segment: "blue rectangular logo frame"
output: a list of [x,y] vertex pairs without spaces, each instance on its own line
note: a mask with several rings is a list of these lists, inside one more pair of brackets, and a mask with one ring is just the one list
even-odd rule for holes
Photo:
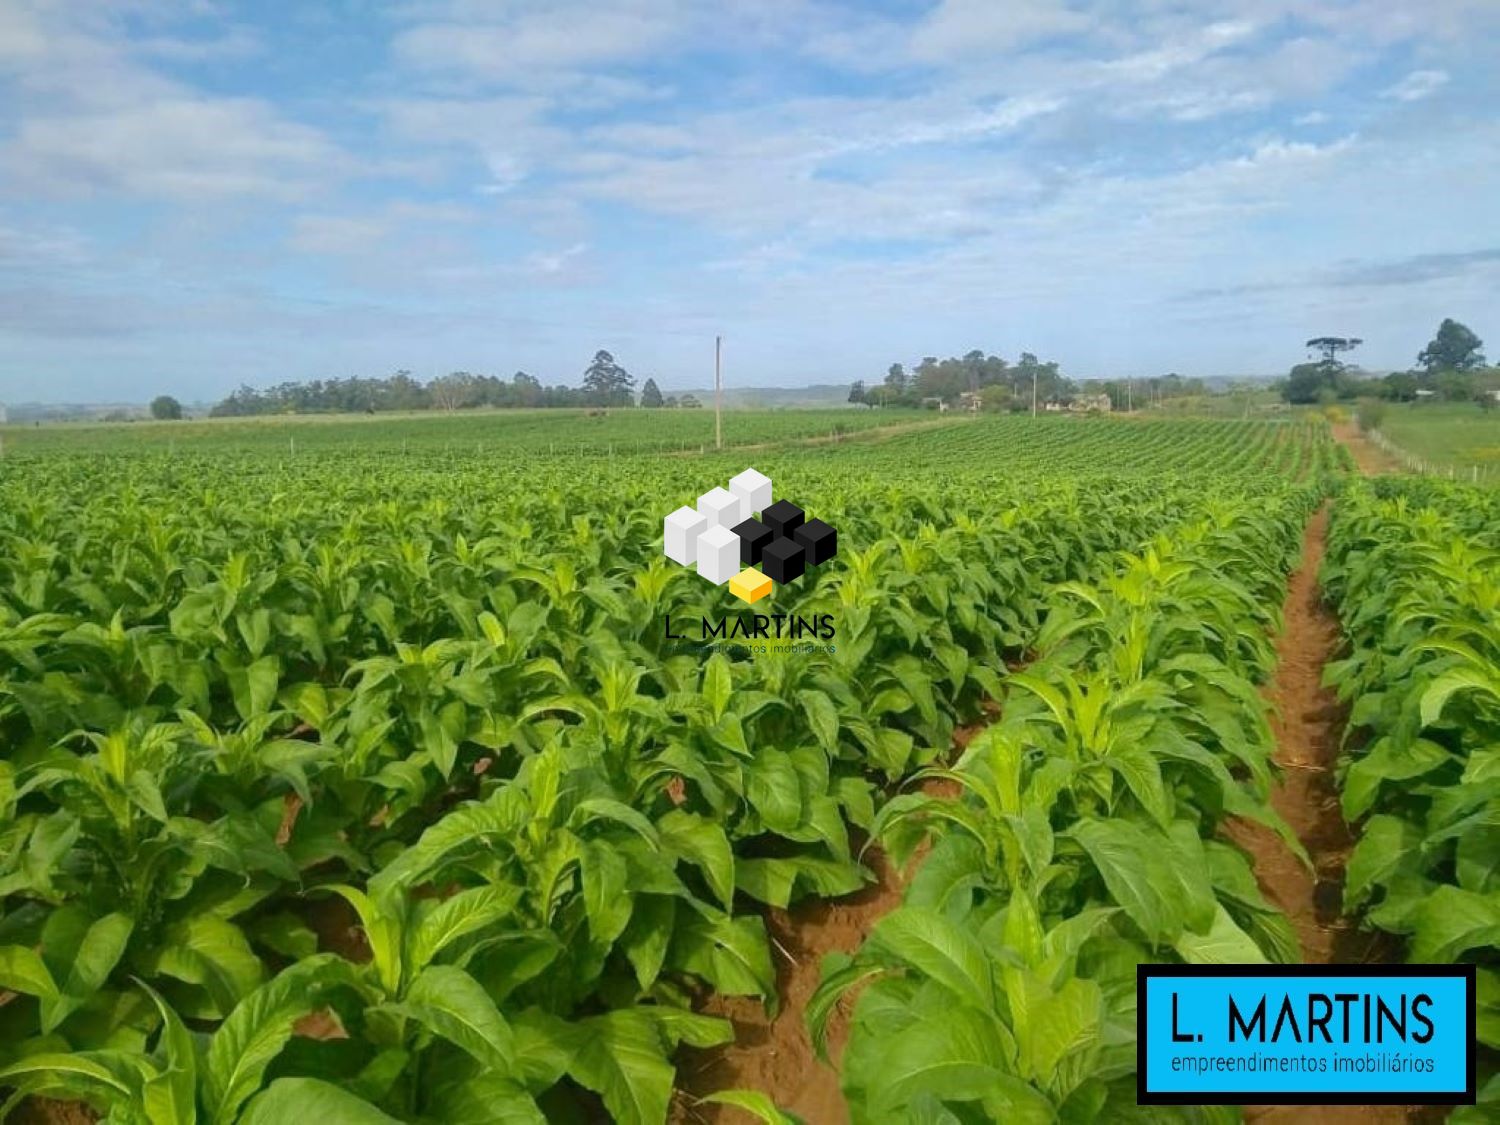
[[[1193,965],[1141,964],[1137,973],[1137,1099],[1141,1105],[1280,1104],[1307,1105],[1367,1104],[1407,1104],[1446,1105],[1474,1104],[1476,1097],[1476,967],[1472,964],[1448,965]],[[1152,1042],[1147,1032],[1154,1022],[1159,1026],[1164,1016],[1149,1010],[1151,982],[1165,980],[1203,983],[1205,992],[1217,991],[1228,998],[1227,978],[1288,984],[1306,991],[1314,981],[1329,981],[1330,988],[1371,983],[1376,991],[1400,981],[1443,982],[1447,1003],[1436,1014],[1445,1021],[1453,1020],[1453,983],[1461,982],[1464,1027],[1462,1038],[1464,1054],[1461,1067],[1443,1068],[1464,1083],[1461,1090],[1453,1080],[1440,1088],[1373,1091],[1367,1088],[1309,1088],[1240,1090],[1214,1088],[1212,1075],[1206,1075],[1201,1089],[1150,1089],[1148,1080],[1152,1055],[1180,1053],[1185,1040],[1172,1041],[1170,1035],[1176,1032],[1174,1013],[1167,1014],[1169,1037]],[[1220,1046],[1196,1034],[1190,1048],[1205,1051]],[[1354,1072],[1346,1075],[1351,1083],[1368,1083],[1368,1077]],[[1320,1044],[1296,1044],[1300,1049],[1316,1053]],[[1247,1046],[1236,1045],[1223,1053],[1243,1052]],[[1267,1024],[1276,1018],[1268,1011]]]

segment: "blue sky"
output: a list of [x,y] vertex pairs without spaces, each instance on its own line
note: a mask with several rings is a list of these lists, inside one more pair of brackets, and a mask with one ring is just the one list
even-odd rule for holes
[[1444,315],[1464,320],[1500,352],[1500,4],[1492,0],[882,0],[431,0],[232,3],[227,0],[0,0],[0,400],[216,399],[238,384],[409,369],[423,377],[461,369],[573,383],[599,346],[670,390],[710,380],[714,333],[724,334],[727,378],[743,386],[846,382],[928,354],[1035,351],[1078,376],[1284,372],[1312,334],[1361,335],[1369,367],[1408,366]]

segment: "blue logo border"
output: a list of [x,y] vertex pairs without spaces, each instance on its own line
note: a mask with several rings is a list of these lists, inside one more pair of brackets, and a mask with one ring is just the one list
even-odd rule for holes
[[[1240,1105],[1247,1104],[1328,1105],[1474,1105],[1477,1095],[1476,1054],[1477,965],[1473,964],[1424,965],[1296,964],[1193,965],[1139,964],[1137,968],[1137,1102],[1141,1105]],[[1184,979],[1216,977],[1250,977],[1276,979],[1317,977],[1336,978],[1462,978],[1466,980],[1466,1089],[1461,1092],[1361,1092],[1253,1091],[1152,1092],[1147,1089],[1147,982],[1153,978]]]

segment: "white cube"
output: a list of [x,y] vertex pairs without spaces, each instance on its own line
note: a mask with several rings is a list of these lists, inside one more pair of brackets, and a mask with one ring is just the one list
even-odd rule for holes
[[706,517],[693,508],[683,506],[666,517],[664,523],[664,552],[667,557],[684,566],[695,564],[698,537],[709,525]]
[[722,487],[717,487],[699,497],[697,511],[706,518],[710,526],[719,526],[731,529],[748,517],[748,511],[744,509],[744,502],[739,496]]
[[699,573],[717,586],[727,582],[741,570],[740,558],[741,545],[739,536],[727,527],[720,525],[707,527],[698,537],[696,551],[696,565]]
[[744,506],[744,518],[749,518],[754,513],[761,513],[772,504],[772,480],[753,468],[748,469],[732,478],[729,484],[729,490],[742,499]]

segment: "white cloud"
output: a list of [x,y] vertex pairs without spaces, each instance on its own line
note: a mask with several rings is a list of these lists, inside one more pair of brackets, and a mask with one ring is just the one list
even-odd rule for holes
[[1088,30],[1092,21],[1088,15],[1056,0],[1009,0],[1005,4],[990,0],[942,0],[938,7],[925,18],[911,37],[911,51],[919,60],[938,61],[1005,53],[1039,39]]
[[531,255],[528,261],[531,268],[541,274],[560,274],[566,270],[572,262],[587,252],[589,244],[580,242],[561,250],[553,252],[541,252]]
[[337,150],[316,130],[284,120],[270,107],[256,100],[178,96],[71,114],[37,115],[25,119],[14,137],[0,151],[0,165],[9,177],[48,192],[70,195],[122,192],[127,194],[187,200],[253,195],[287,199],[298,197],[347,165]]
[[1413,102],[1422,100],[1432,95],[1448,83],[1449,79],[1448,72],[1441,70],[1416,70],[1407,75],[1397,84],[1383,91],[1382,96],[1403,102]]
[[553,72],[634,58],[663,45],[675,35],[680,27],[678,6],[658,0],[632,0],[604,5],[568,0],[564,3],[511,4],[490,8],[483,17],[422,21],[396,34],[392,49],[401,62],[426,71],[458,70],[499,84],[521,86],[539,72]]
[[216,39],[194,40],[155,35],[132,41],[116,7],[15,2],[0,7],[0,82],[8,82],[9,136],[0,141],[0,171],[13,188],[66,197],[116,193],[179,200],[220,199],[240,195],[293,198],[348,173],[353,162],[318,129],[287,118],[275,104],[260,98],[216,96],[166,77],[141,61],[144,55],[207,58],[254,49],[254,36],[233,29]]

